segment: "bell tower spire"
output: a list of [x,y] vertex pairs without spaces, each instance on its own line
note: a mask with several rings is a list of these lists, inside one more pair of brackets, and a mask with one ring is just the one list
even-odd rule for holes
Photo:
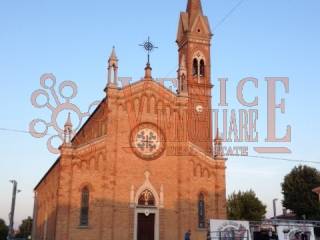
[[189,22],[193,20],[194,20],[194,18],[198,15],[203,15],[201,0],[188,0],[187,8],[186,11],[189,15],[190,16],[189,21]]
[[116,54],[115,47],[113,46],[111,54],[108,60],[108,77],[107,81],[108,86],[117,86],[118,74],[118,59]]
[[73,134],[73,125],[71,119],[71,115],[69,111],[67,119],[64,126],[64,144],[66,145],[70,145],[72,144],[71,140],[72,142]]
[[188,96],[188,117],[189,121],[188,130],[189,141],[201,148],[205,153],[212,155],[212,147],[211,98],[211,92],[212,88],[211,79],[211,39],[213,35],[211,31],[208,19],[203,12],[201,0],[188,0],[186,11],[181,13],[178,28],[177,41],[179,55],[178,84],[179,82],[178,91],[181,96]]

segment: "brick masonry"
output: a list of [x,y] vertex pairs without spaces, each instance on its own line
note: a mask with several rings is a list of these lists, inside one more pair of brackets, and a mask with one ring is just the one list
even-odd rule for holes
[[[157,202],[155,210],[159,220],[157,227],[158,239],[163,240],[183,239],[183,235],[188,229],[192,229],[192,239],[206,239],[206,229],[198,229],[198,202],[200,192],[205,195],[205,218],[226,218],[225,158],[214,155],[212,151],[211,95],[210,64],[210,41],[212,36],[207,18],[202,13],[200,0],[189,0],[187,12],[182,14],[180,18],[178,37],[180,74],[184,64],[186,68],[184,77],[179,76],[179,92],[175,94],[149,78],[144,79],[137,83],[120,88],[109,85],[106,89],[106,97],[84,126],[76,135],[71,144],[61,145],[61,156],[35,189],[36,198],[35,207],[35,239],[58,240],[135,240],[136,226],[135,220],[137,205],[137,198],[144,186],[152,190]],[[132,131],[142,123],[155,125],[164,137],[164,153],[151,160],[147,160],[132,151]],[[80,226],[81,189],[88,187],[90,192],[89,207],[89,224],[86,228]],[[201,76],[193,76],[193,60],[198,52],[205,61],[205,73]],[[203,111],[195,111],[198,105],[202,105]]]

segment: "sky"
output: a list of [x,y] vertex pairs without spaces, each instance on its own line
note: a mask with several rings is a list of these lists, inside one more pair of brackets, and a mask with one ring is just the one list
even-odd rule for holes
[[[74,81],[78,87],[78,94],[73,102],[85,113],[91,103],[104,97],[103,90],[106,84],[106,66],[112,47],[115,46],[119,60],[119,75],[139,79],[143,76],[146,59],[146,55],[139,45],[149,37],[159,47],[151,56],[154,77],[176,77],[177,63],[177,47],[175,42],[180,11],[184,11],[186,7],[186,0],[149,0],[131,1],[125,0],[83,1],[43,0],[19,1],[15,0],[9,1],[1,0],[0,5],[0,91],[1,109],[0,128],[14,129],[27,131],[30,121],[39,118],[49,121],[52,113],[47,109],[39,109],[32,106],[30,99],[33,92],[40,88],[40,76],[45,73],[53,73],[57,79],[57,85],[66,80]],[[256,94],[259,98],[259,118],[258,123],[259,141],[256,145],[263,146],[266,135],[266,110],[267,88],[265,77],[289,77],[290,91],[286,94],[280,84],[277,89],[277,101],[285,97],[286,110],[284,114],[277,110],[277,134],[284,135],[286,125],[290,124],[292,128],[292,136],[291,143],[286,144],[293,152],[285,155],[262,155],[268,157],[320,162],[319,141],[320,128],[318,122],[320,115],[319,101],[320,97],[318,92],[320,88],[318,73],[320,66],[319,56],[320,52],[320,2],[316,0],[243,0],[240,5],[238,0],[202,0],[204,12],[208,16],[214,35],[212,43],[212,59],[213,107],[218,109],[219,95],[218,78],[229,78],[227,92],[229,108],[240,109],[236,96],[236,87],[241,78],[254,77],[260,81],[258,89],[248,87],[244,95],[251,100]],[[33,202],[33,188],[58,157],[48,151],[46,145],[47,138],[33,138],[30,134],[0,130],[0,159],[1,163],[0,186],[0,217],[7,221],[11,202],[12,184],[8,181],[15,178],[21,191],[17,197],[15,221],[17,226],[26,216],[32,216]],[[272,199],[278,198],[277,210],[281,214],[281,183],[284,177],[298,162],[262,158],[244,157],[230,157],[227,162],[227,194],[237,191],[253,189],[257,195],[268,207],[268,216],[272,216]],[[252,144],[248,144],[250,156],[258,156],[251,150]],[[319,169],[320,163],[307,163]],[[55,134],[54,129],[49,129],[49,134]]]

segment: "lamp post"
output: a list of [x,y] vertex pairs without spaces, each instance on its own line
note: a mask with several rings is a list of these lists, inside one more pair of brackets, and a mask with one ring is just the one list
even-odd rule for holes
[[[279,200],[275,198],[274,200],[273,198],[273,208],[274,216],[274,220],[277,220],[277,215],[276,206],[276,202]],[[278,222],[274,221],[274,227],[275,235],[277,232],[277,223]]]
[[14,216],[15,208],[16,198],[16,194],[20,192],[21,191],[17,189],[17,184],[18,184],[16,180],[10,180],[10,181],[13,185],[12,199],[11,206],[11,210],[9,214],[9,225],[8,238],[6,239],[12,240],[14,236]]
[[277,199],[273,199],[273,207],[274,219],[278,218],[277,217],[276,208],[276,202],[279,200]]

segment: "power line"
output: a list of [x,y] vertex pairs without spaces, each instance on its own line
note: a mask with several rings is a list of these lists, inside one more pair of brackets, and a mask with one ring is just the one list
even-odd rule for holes
[[176,65],[176,66],[169,71],[165,76],[164,78],[168,77],[172,74],[171,73],[175,72],[178,68],[179,66]]
[[[291,162],[303,163],[320,164],[320,161],[312,161],[300,159],[281,158],[277,157],[258,156],[256,155],[243,155],[245,156],[240,155],[236,155],[234,156],[226,156],[229,157],[235,157],[239,158],[240,157],[244,158],[246,157],[259,159],[276,160]],[[29,134],[36,133],[38,132],[34,132],[25,130],[14,129],[6,128],[0,128],[0,131],[10,132],[17,133],[22,133]],[[46,134],[43,136],[54,136],[56,135],[50,134]]]
[[[34,134],[39,134],[38,132],[25,130],[14,129],[6,128],[0,128],[0,131],[8,132],[19,133]],[[43,136],[56,136],[53,134],[43,134]]]
[[238,7],[240,7],[241,4],[244,3],[245,0],[240,0],[225,16],[219,21],[218,22],[214,27],[214,31],[215,30],[223,24],[235,11]]
[[246,156],[236,156],[239,157],[245,157],[256,158],[263,159],[274,160],[278,160],[292,162],[307,163],[320,164],[320,162],[318,161],[311,161],[299,159],[294,159],[284,158],[274,157],[260,156],[248,155]]

